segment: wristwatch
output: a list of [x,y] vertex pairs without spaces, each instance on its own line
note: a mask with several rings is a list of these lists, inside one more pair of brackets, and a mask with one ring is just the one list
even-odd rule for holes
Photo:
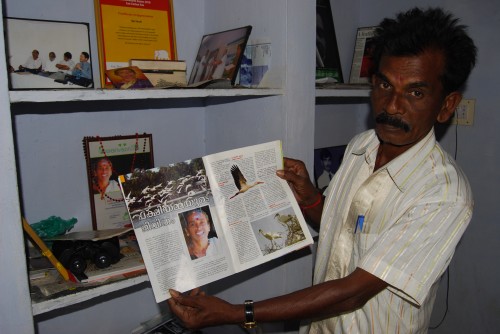
[[249,329],[254,328],[257,326],[255,321],[254,318],[254,311],[253,300],[245,300],[244,304],[245,318],[245,322],[243,323],[243,327]]

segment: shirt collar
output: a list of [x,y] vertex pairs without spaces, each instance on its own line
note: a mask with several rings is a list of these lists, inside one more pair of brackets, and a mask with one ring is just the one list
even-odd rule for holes
[[[433,127],[426,136],[405,152],[388,163],[379,170],[386,170],[397,187],[403,192],[404,192],[409,179],[411,178],[415,170],[419,165],[418,161],[423,161],[430,153],[437,143]],[[377,152],[380,142],[373,129],[372,138],[363,146],[358,149],[353,151],[353,154],[361,156],[364,155],[365,161],[370,167],[373,170],[376,159]]]

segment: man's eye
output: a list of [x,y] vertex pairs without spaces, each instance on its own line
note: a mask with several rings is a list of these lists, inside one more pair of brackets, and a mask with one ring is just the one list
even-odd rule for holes
[[419,98],[423,97],[424,94],[421,91],[415,90],[410,93],[410,94],[414,96],[415,97]]
[[384,81],[382,81],[379,83],[379,87],[382,89],[386,90],[390,88],[390,84]]

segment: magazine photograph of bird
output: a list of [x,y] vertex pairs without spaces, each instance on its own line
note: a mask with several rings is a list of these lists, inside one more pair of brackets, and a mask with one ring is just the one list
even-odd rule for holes
[[257,181],[251,184],[247,184],[247,181],[237,165],[232,165],[230,169],[236,187],[237,187],[238,191],[232,196],[229,198],[231,199],[237,196],[237,195],[245,193],[245,192],[259,184],[263,184],[265,182]]
[[277,246],[275,239],[281,239],[282,237],[282,232],[278,232],[264,231],[261,229],[259,229],[259,233],[267,239],[271,241],[271,249],[275,249]]

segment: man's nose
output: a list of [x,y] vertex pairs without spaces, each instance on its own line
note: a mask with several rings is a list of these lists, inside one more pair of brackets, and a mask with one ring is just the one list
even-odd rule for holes
[[386,108],[387,113],[392,114],[394,114],[403,113],[402,102],[403,97],[399,94],[395,92],[393,92],[390,96],[387,103]]

